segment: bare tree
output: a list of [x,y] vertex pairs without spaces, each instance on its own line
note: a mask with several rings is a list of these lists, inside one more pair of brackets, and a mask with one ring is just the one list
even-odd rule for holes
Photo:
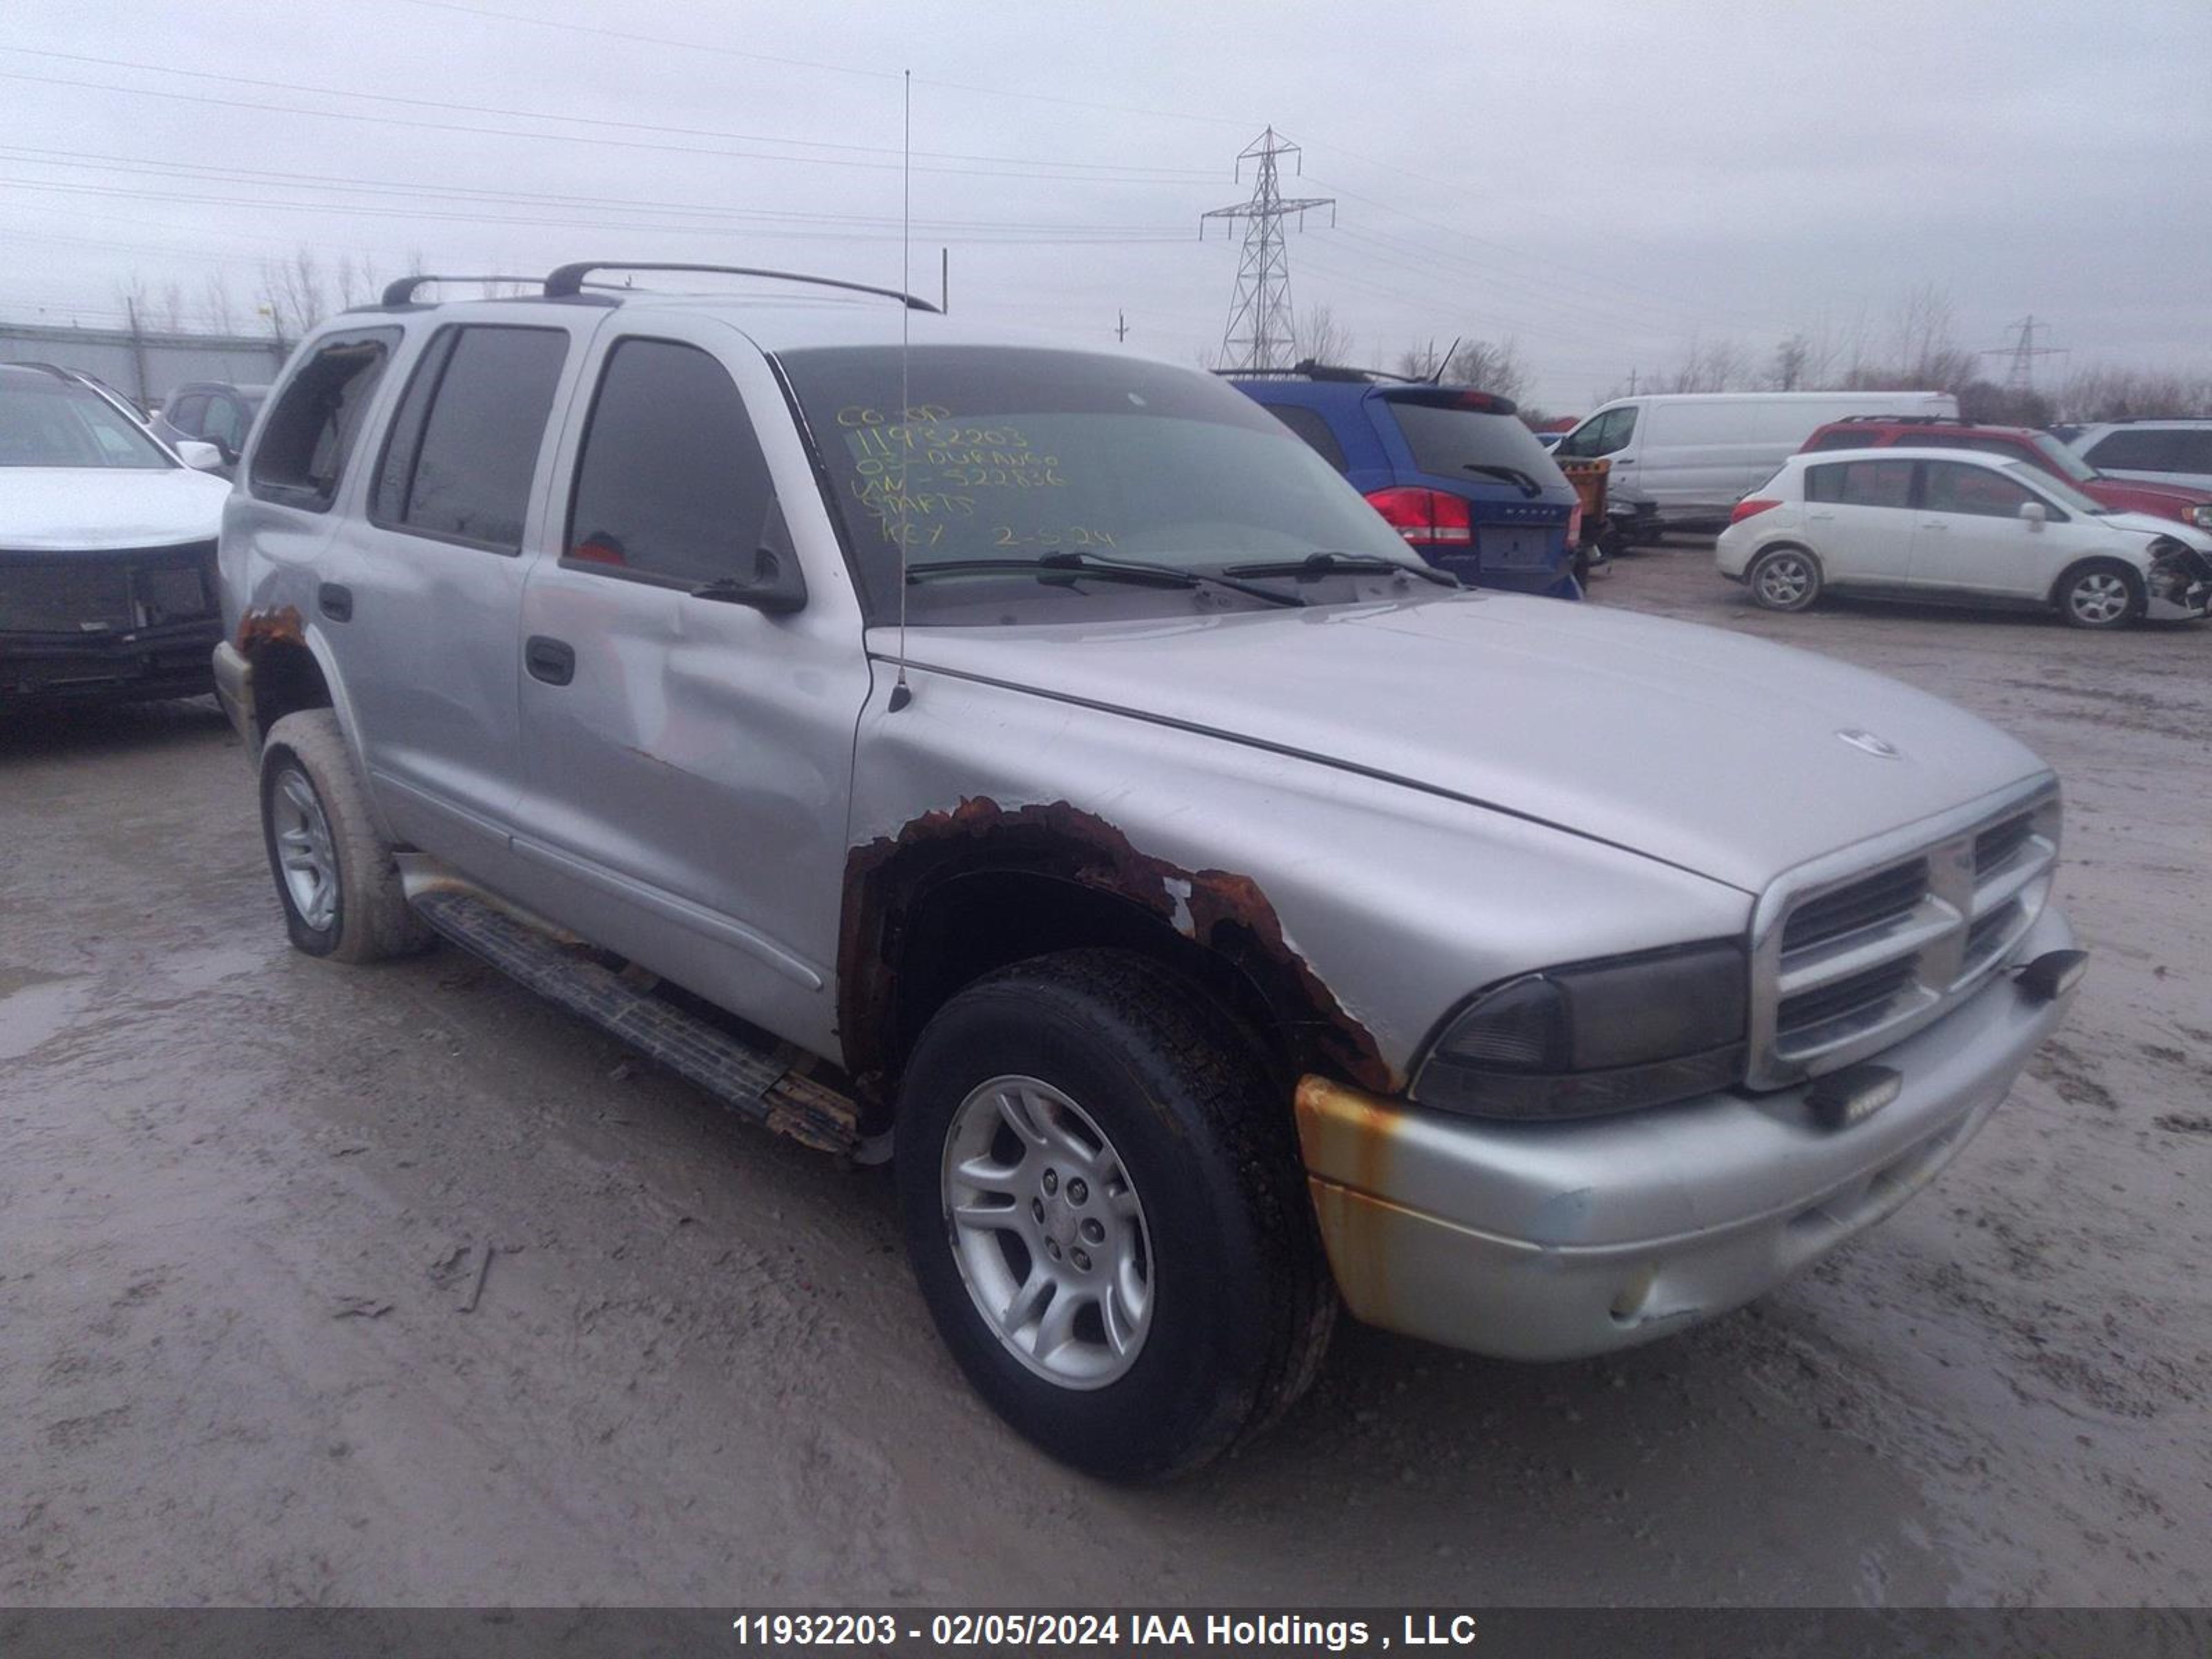
[[1415,379],[1428,379],[1436,376],[1443,365],[1445,354],[1432,337],[1425,343],[1416,343],[1400,352],[1396,363],[1396,372]]
[[1802,330],[1778,343],[1762,382],[1768,389],[1786,392],[1811,389],[1812,370],[1812,346],[1806,334]]
[[207,325],[218,333],[234,333],[239,325],[235,307],[227,273],[218,265],[204,278],[201,313]]
[[1293,357],[1301,361],[1341,364],[1349,362],[1354,351],[1354,337],[1350,328],[1338,321],[1330,305],[1324,301],[1310,307],[1293,318]]
[[1674,369],[1655,379],[1651,390],[1678,393],[1711,392],[1741,389],[1751,384],[1750,360],[1739,343],[1729,340],[1705,341],[1693,336],[1683,358]]
[[1510,338],[1498,343],[1480,339],[1463,342],[1454,350],[1446,367],[1446,378],[1518,403],[1524,398],[1529,378],[1528,370],[1518,356],[1516,345]]
[[264,263],[262,273],[264,304],[270,316],[272,330],[280,342],[298,339],[321,320],[331,310],[330,286],[322,264],[312,248],[302,243],[289,258]]

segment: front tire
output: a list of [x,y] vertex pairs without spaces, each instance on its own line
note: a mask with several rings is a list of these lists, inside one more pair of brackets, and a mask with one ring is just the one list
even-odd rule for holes
[[260,768],[260,795],[264,843],[291,944],[307,955],[362,964],[418,951],[431,937],[404,898],[392,849],[378,833],[363,787],[333,710],[303,710],[278,719],[267,733]]
[[1085,950],[1034,959],[991,975],[953,997],[924,1030],[901,1084],[896,1175],[907,1249],[933,1320],[973,1386],[1013,1427],[1060,1460],[1109,1479],[1164,1479],[1217,1457],[1275,1419],[1312,1381],[1337,1310],[1291,1133],[1290,1110],[1232,1022],[1201,993],[1131,952]]
[[1809,552],[1798,547],[1786,546],[1767,550],[1753,560],[1746,574],[1747,584],[1754,603],[1767,610],[1785,613],[1804,611],[1818,599],[1823,585],[1819,563]]
[[2143,585],[2137,573],[2117,560],[2098,560],[2082,565],[2063,576],[2053,598],[2063,618],[2071,626],[2096,631],[2128,628],[2141,617],[2147,605]]

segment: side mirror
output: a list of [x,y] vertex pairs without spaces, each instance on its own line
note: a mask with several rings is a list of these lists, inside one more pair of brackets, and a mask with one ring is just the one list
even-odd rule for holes
[[2042,502],[2031,501],[2021,504],[2019,509],[2019,517],[2025,522],[2031,532],[2040,532],[2044,529],[2048,515],[2046,507]]
[[748,576],[725,576],[690,589],[690,597],[747,606],[773,615],[788,614],[804,608],[807,596],[803,576],[793,556],[763,546],[757,550],[753,573]]
[[174,447],[179,457],[190,469],[204,471],[219,471],[227,463],[220,446],[203,441],[185,439],[178,441]]

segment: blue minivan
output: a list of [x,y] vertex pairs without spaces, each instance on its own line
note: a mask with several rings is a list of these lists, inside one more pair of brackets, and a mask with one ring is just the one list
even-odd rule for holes
[[1571,599],[1581,597],[1573,557],[1579,537],[1579,495],[1508,399],[1474,389],[1306,362],[1291,369],[1222,371],[1231,384],[1261,404],[1345,476],[1428,562],[1476,586]]

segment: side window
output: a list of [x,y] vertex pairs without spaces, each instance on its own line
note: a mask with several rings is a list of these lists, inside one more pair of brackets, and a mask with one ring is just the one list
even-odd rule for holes
[[234,451],[243,439],[246,427],[239,405],[228,396],[215,396],[209,398],[204,419],[197,429],[202,437],[227,446]]
[[1262,404],[1294,434],[1318,453],[1340,473],[1346,470],[1346,460],[1343,450],[1325,416],[1316,410],[1299,404]]
[[636,337],[622,340],[610,355],[595,397],[577,463],[567,544],[569,560],[695,586],[750,568],[775,502],[768,468],[740,395],[726,371],[707,351],[672,342]]
[[1555,454],[1573,458],[1591,459],[1612,453],[1625,446],[1633,433],[1638,411],[1632,406],[1610,410],[1586,422],[1556,447]]
[[258,444],[250,470],[251,489],[258,498],[325,512],[332,503],[368,404],[400,334],[395,328],[337,336],[325,341],[284,386]]
[[2212,474],[2212,429],[2175,430],[2166,434],[2173,441],[2172,471],[2198,474]]
[[1928,462],[1923,507],[1928,511],[1995,517],[2016,517],[2022,504],[2041,499],[2019,483],[1984,467],[1943,462]]
[[1826,433],[1805,447],[1811,452],[1882,447],[1884,441],[1881,433],[1863,428],[1842,428]]
[[2110,434],[2093,446],[2084,458],[2098,469],[2160,471],[2182,470],[2178,465],[2178,446],[2169,441],[2177,435],[2171,431],[2124,428]]
[[569,340],[565,330],[475,325],[441,330],[413,372],[387,441],[370,503],[370,519],[380,526],[513,554],[520,550],[532,483]]
[[1822,465],[1807,469],[1806,494],[1808,501],[1831,504],[1904,508],[1909,502],[1913,462],[1881,460]]
[[204,435],[208,399],[205,394],[193,393],[176,398],[168,415],[169,424],[180,433],[195,437]]

